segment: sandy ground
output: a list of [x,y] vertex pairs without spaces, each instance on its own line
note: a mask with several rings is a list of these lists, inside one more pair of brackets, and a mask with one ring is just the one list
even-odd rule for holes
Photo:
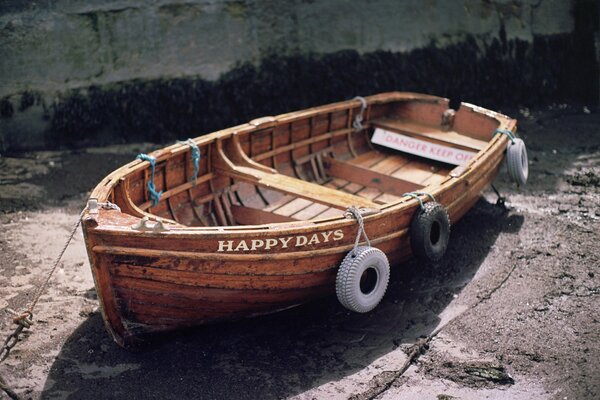
[[[520,190],[510,183],[504,170],[496,181],[497,187],[508,197],[508,212],[494,205],[496,198],[490,190],[463,220],[454,225],[447,255],[437,270],[429,273],[414,261],[394,267],[388,293],[379,308],[366,315],[351,314],[341,307],[334,297],[272,316],[202,328],[165,337],[137,354],[116,347],[103,328],[80,230],[67,251],[62,264],[35,310],[35,323],[0,367],[0,374],[23,398],[62,399],[222,399],[321,398],[436,399],[600,399],[600,136],[600,114],[572,106],[534,112],[522,110],[511,113],[520,119],[520,132],[528,145],[530,160],[530,184]],[[76,151],[27,153],[0,158],[0,330],[3,340],[14,328],[7,307],[18,310],[26,307],[64,243],[90,189],[104,174],[151,147],[145,144]],[[415,343],[424,343],[416,359],[402,372]]]

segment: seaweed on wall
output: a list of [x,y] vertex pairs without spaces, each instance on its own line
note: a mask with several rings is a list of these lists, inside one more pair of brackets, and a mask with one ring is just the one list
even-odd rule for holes
[[[570,101],[595,102],[597,85],[588,84],[597,80],[594,55],[582,56],[575,34],[535,37],[532,43],[517,39],[508,40],[502,30],[499,37],[486,44],[471,37],[460,43],[443,48],[434,45],[404,53],[379,51],[362,54],[349,50],[323,55],[308,54],[270,57],[257,64],[241,63],[212,83],[197,77],[130,81],[68,92],[55,105],[46,139],[49,147],[77,147],[83,145],[141,141],[164,142],[196,136],[266,115],[273,115],[336,101],[387,91],[412,91],[428,93],[474,103],[491,108],[520,105],[528,106]],[[589,77],[579,76],[579,87],[573,87],[574,68],[587,73]]]

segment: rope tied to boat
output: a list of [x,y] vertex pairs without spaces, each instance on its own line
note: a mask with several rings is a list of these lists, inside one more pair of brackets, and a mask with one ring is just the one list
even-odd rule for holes
[[357,96],[352,99],[355,100],[359,100],[361,103],[361,108],[360,113],[356,115],[352,124],[352,127],[357,131],[361,130],[365,127],[362,124],[364,113],[367,107],[367,102],[365,98],[361,96]]
[[357,221],[359,227],[358,228],[357,234],[352,252],[356,257],[356,250],[359,244],[361,236],[365,235],[364,237],[368,247],[372,246],[364,228],[364,224],[363,217],[360,210],[355,206],[349,206],[344,214],[346,218],[355,218]]
[[[71,242],[77,230],[81,223],[82,218],[88,207],[85,207],[81,212],[69,235],[67,240],[56,259],[44,282],[39,287],[30,305],[27,309],[20,313],[10,309],[6,310],[14,316],[13,321],[17,326],[13,332],[6,338],[0,350],[0,363],[4,361],[9,355],[12,349],[19,342],[19,337],[23,331],[30,328],[33,323],[33,311],[39,300],[49,284],[51,278],[58,267],[63,256],[67,248]],[[0,375],[0,388],[12,399],[19,399],[18,395],[10,389]],[[109,202],[98,204],[105,208],[120,210],[118,206]]]
[[147,184],[148,194],[151,201],[152,199],[152,206],[156,206],[158,203],[163,192],[162,191],[158,192],[156,189],[154,182],[155,172],[155,167],[156,161],[155,157],[142,153],[137,155],[137,159],[149,162],[151,166],[151,180]]
[[402,197],[407,196],[411,197],[417,200],[418,200],[420,207],[423,211],[424,205],[423,200],[419,197],[422,196],[428,196],[431,200],[435,202],[436,201],[433,195],[430,194],[425,192],[407,192],[402,195]]
[[499,134],[503,134],[507,135],[511,142],[512,143],[514,144],[515,142],[515,138],[514,134],[511,130],[505,129],[496,129],[493,134],[494,135]]
[[[59,265],[62,258],[66,250],[73,238],[80,224],[87,207],[85,207],[81,212],[77,221],[74,225],[71,231],[67,240],[56,259],[53,266],[44,282],[39,288],[29,308],[24,312],[32,314],[34,308],[42,295],[46,289],[52,276]],[[118,206],[114,205],[113,206],[118,208]]]
[[201,158],[201,154],[199,149],[197,145],[193,140],[188,138],[186,141],[177,141],[178,144],[187,144],[191,149],[191,155],[194,167],[194,175],[189,178],[189,180],[195,183],[199,172],[199,163]]

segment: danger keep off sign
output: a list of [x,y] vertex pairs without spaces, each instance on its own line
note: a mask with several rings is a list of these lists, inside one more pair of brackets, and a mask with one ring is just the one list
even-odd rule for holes
[[429,142],[421,140],[408,136],[378,128],[376,128],[372,138],[372,143],[395,149],[401,151],[426,158],[444,162],[453,165],[462,165],[469,161],[476,153]]

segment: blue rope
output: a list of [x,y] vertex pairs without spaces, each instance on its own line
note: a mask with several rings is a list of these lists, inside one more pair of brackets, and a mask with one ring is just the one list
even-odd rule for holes
[[191,181],[195,181],[197,178],[199,171],[199,162],[201,158],[201,154],[199,149],[195,142],[191,139],[187,139],[186,141],[179,141],[176,143],[183,144],[187,144],[191,149],[191,154],[194,167],[194,175],[188,179]]
[[505,129],[496,129],[493,134],[498,134],[498,133],[507,135],[511,141],[511,143],[515,143],[515,137],[512,131]]
[[435,202],[435,200],[434,196],[428,193],[424,192],[407,192],[409,193],[405,193],[401,196],[409,196],[419,201],[420,207],[422,209],[424,209],[424,205],[422,200],[419,196],[425,195],[432,199],[430,200]]
[[163,192],[157,192],[154,182],[155,173],[155,169],[156,159],[152,156],[146,154],[140,153],[142,154],[138,154],[137,159],[149,162],[151,166],[151,180],[147,184],[148,191],[149,197],[152,201],[152,206],[156,206],[158,203]]

